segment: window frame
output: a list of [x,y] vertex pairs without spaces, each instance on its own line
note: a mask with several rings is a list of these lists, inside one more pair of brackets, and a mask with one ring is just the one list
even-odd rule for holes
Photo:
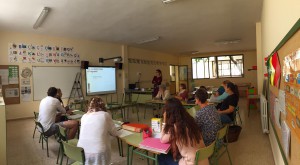
[[[210,56],[196,57],[192,57],[191,60],[191,64],[192,76],[191,76],[193,80],[208,79],[214,79],[231,78],[244,78],[245,74],[245,68],[244,70],[245,66],[244,59],[244,54],[231,54],[227,55],[220,55]],[[210,73],[209,76],[209,78],[195,78],[193,77],[194,73],[193,68],[193,59],[202,58],[207,58],[209,59],[210,57],[214,57],[215,61],[214,61],[216,64],[216,77],[210,77]],[[232,60],[229,61],[229,63],[230,69],[229,67],[230,72],[230,76],[219,76],[219,72],[218,57],[222,57],[220,56],[242,56],[242,64],[243,64],[242,68],[242,72],[241,76],[232,76],[232,69],[231,71]],[[211,69],[208,65],[208,70],[213,69],[213,66]]]

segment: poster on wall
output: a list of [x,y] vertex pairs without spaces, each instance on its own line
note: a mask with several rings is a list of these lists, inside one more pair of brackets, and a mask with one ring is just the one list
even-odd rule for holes
[[286,119],[287,124],[291,129],[292,131],[293,129],[298,137],[298,140],[300,140],[300,53],[299,49],[290,54],[285,56],[283,60],[283,72],[284,82],[286,109],[287,114]]
[[8,46],[8,62],[13,63],[35,63],[56,64],[80,64],[80,54],[76,53],[73,47],[63,47],[51,45],[39,45],[20,43],[9,43]]
[[31,101],[31,86],[21,86],[21,100],[24,101]]

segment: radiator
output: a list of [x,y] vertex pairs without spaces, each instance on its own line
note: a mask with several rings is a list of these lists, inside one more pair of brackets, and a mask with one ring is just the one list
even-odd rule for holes
[[260,102],[261,106],[260,104],[261,110],[261,117],[262,129],[263,133],[269,133],[268,117],[267,106],[267,101],[264,95],[261,94],[260,97]]

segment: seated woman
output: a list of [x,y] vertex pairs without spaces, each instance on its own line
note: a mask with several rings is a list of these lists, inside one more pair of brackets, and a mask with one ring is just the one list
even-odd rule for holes
[[[168,165],[172,164],[187,165],[194,165],[195,161],[195,157],[196,151],[200,148],[205,147],[201,135],[201,133],[195,121],[188,113],[177,98],[171,98],[166,101],[164,116],[164,120],[162,133],[161,140],[162,143],[171,143],[171,150],[168,155],[162,154],[158,155],[159,165]],[[208,165],[209,163],[207,159],[198,162],[199,165]]]
[[238,104],[239,99],[239,95],[237,86],[231,82],[229,82],[225,88],[225,90],[228,94],[228,96],[222,103],[219,109],[218,110],[219,115],[220,114],[222,124],[223,123],[230,123],[234,121],[234,111]]
[[195,120],[200,129],[202,133],[203,139],[206,146],[210,145],[213,141],[215,141],[218,130],[222,128],[222,124],[220,118],[220,116],[217,111],[214,105],[209,105],[207,100],[208,96],[208,92],[203,89],[198,89],[195,94],[196,99],[196,103],[200,108],[200,110],[196,112],[196,115]]
[[116,128],[110,115],[108,112],[106,112],[105,104],[100,97],[95,97],[91,99],[88,109],[88,112],[84,115],[81,120],[81,127],[79,140],[77,146],[83,148],[85,153],[85,157],[86,159],[85,164],[94,164],[109,165],[111,160],[111,147],[110,136],[118,136],[117,128]]
[[182,101],[187,101],[188,97],[188,92],[186,88],[186,85],[182,83],[180,85],[180,89],[179,93],[174,97]]
[[170,91],[166,89],[166,85],[162,84],[160,86],[159,84],[159,89],[158,93],[154,99],[167,100],[169,97],[170,99],[171,94],[170,96]]

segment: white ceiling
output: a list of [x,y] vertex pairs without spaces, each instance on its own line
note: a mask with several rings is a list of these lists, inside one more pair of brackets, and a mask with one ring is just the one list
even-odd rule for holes
[[[197,51],[202,52],[213,52],[239,50],[252,50],[256,48],[256,43],[255,23],[260,21],[260,18],[263,0],[178,0],[174,3],[166,4],[162,3],[161,0],[0,0],[0,30],[8,30],[51,35],[119,43],[147,49],[175,54],[181,54],[185,52]],[[42,26],[35,31],[32,27],[44,7],[50,7],[51,11]],[[136,42],[150,38],[160,35],[160,40],[153,42],[140,45],[136,44]],[[239,39],[242,41],[237,44],[216,44],[215,41],[233,40]]]

